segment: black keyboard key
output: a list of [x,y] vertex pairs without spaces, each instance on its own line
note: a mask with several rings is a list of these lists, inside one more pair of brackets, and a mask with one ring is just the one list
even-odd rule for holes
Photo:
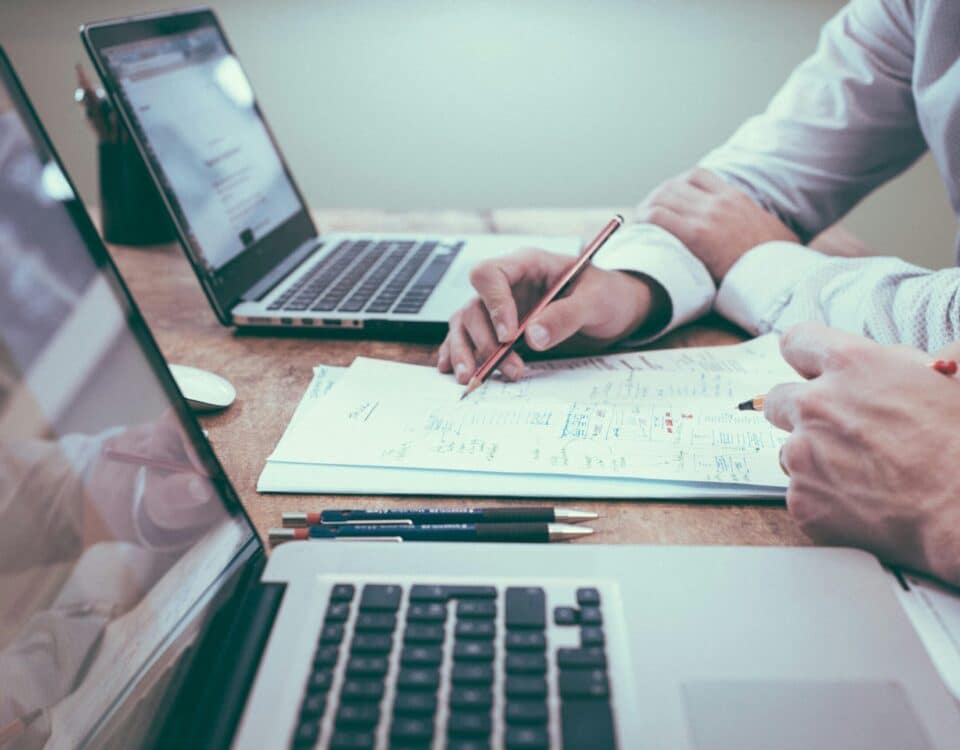
[[545,654],[534,652],[513,652],[507,654],[506,658],[505,669],[508,674],[531,674],[542,675],[546,673],[547,669],[547,663]]
[[445,640],[445,632],[443,626],[430,624],[408,624],[403,635],[406,643],[432,644],[441,643]]
[[601,627],[595,626],[587,626],[581,628],[581,646],[585,648],[588,647],[603,647],[605,644],[605,639],[604,632]]
[[546,647],[546,635],[541,631],[509,631],[506,635],[506,647],[508,651],[543,651]]
[[597,648],[576,649],[572,648],[561,648],[557,650],[557,664],[561,670],[568,669],[577,669],[606,668],[607,662],[604,650]]
[[325,616],[326,623],[342,623],[348,618],[350,611],[350,605],[346,602],[338,602],[329,604]]
[[497,595],[497,589],[492,586],[459,585],[457,586],[447,586],[448,597],[458,599],[496,599]]
[[437,585],[413,585],[410,590],[409,597],[410,602],[446,602],[449,598],[447,586]]
[[609,685],[605,670],[595,669],[597,670],[562,670],[559,675],[559,691],[562,698],[606,698],[609,694]]
[[400,586],[392,585],[377,585],[369,584],[364,586],[361,596],[359,608],[361,612],[375,611],[396,612],[400,605],[402,590]]
[[588,587],[590,588],[578,588],[576,592],[576,597],[578,605],[582,607],[599,607],[601,602],[600,593],[596,588]]
[[508,629],[543,629],[546,625],[546,601],[545,592],[542,588],[526,587],[508,587],[505,593],[505,624]]
[[397,677],[397,684],[398,690],[413,690],[436,691],[439,685],[440,677],[438,669],[420,668],[401,668]]
[[338,623],[331,623],[324,626],[321,631],[320,638],[320,643],[326,645],[338,644],[342,641],[344,633],[344,628],[342,624]]
[[362,654],[388,654],[392,649],[393,640],[391,635],[379,633],[356,633],[353,638],[350,647],[351,653]]
[[446,618],[446,605],[439,603],[419,603],[410,605],[407,612],[407,622],[418,622],[437,623],[444,622]]
[[404,647],[401,653],[401,662],[402,666],[420,667],[421,666],[438,666],[442,660],[442,650],[440,646],[409,645]]
[[491,721],[489,712],[481,712],[453,711],[448,718],[447,731],[449,736],[472,736],[487,737],[491,732]]
[[446,746],[446,750],[490,750],[490,744],[488,738],[463,738],[450,738]]
[[508,699],[524,699],[545,698],[547,694],[547,684],[545,678],[541,677],[520,676],[510,675],[506,677],[505,686],[505,692]]
[[350,602],[353,598],[355,592],[355,588],[353,584],[338,584],[332,587],[330,598],[331,602]]
[[616,746],[612,712],[607,700],[571,700],[563,700],[560,709],[562,738],[564,750],[615,750]]
[[483,600],[463,600],[458,603],[456,612],[459,619],[492,619],[496,617],[497,608],[495,601]]
[[548,710],[547,705],[544,701],[532,700],[513,700],[507,702],[505,712],[505,719],[508,724],[530,724],[539,725],[546,724],[548,719]]
[[455,630],[455,636],[459,639],[486,640],[492,640],[496,634],[495,622],[488,620],[464,620],[456,623]]
[[320,692],[322,693],[308,694],[301,705],[300,717],[314,717],[318,719],[324,712],[326,705],[327,692]]
[[450,705],[452,709],[456,709],[470,711],[489,711],[493,702],[493,698],[492,691],[488,688],[455,686],[451,689],[450,696]]
[[356,632],[381,632],[390,633],[396,628],[396,615],[392,613],[376,612],[366,612],[359,614],[355,624]]
[[492,642],[484,641],[457,641],[454,645],[454,661],[462,661],[489,662],[493,660],[494,656],[494,646]]
[[334,731],[330,741],[330,750],[368,750],[374,748],[375,744],[375,734],[371,731],[343,731]]
[[494,678],[493,668],[491,664],[462,662],[454,664],[451,674],[451,681],[453,685],[491,685]]
[[363,678],[367,677],[378,678],[382,678],[386,675],[388,668],[388,662],[386,658],[381,656],[359,656],[355,657],[351,657],[347,663],[346,670],[347,677],[358,677]]
[[435,695],[427,692],[413,691],[401,691],[396,694],[393,710],[395,715],[432,716],[436,713],[437,707],[437,700]]
[[294,734],[293,743],[296,748],[307,747],[312,748],[316,743],[319,733],[319,725],[316,721],[312,720],[303,721],[299,724]]
[[418,744],[426,744],[431,741],[434,731],[433,718],[400,716],[393,719],[390,732],[391,741],[399,745]]
[[577,609],[572,607],[561,606],[554,609],[554,620],[556,624],[562,626],[577,625],[579,622],[579,613]]
[[[529,726],[507,726],[504,738],[504,745],[507,750],[549,750],[549,735],[545,728]],[[566,743],[563,750],[567,750]]]
[[314,663],[314,668],[331,667],[337,663],[339,655],[339,648],[335,645],[330,646],[323,646],[319,648],[315,654]]
[[384,690],[384,681],[373,680],[347,679],[342,686],[340,697],[342,702],[379,702],[382,698]]
[[329,690],[332,683],[332,671],[328,669],[314,671],[309,677],[307,685],[307,694],[325,693]]
[[380,709],[378,704],[371,703],[342,704],[337,711],[336,724],[337,729],[345,728],[349,729],[356,728],[371,728],[376,726],[380,717]]
[[582,625],[593,626],[597,626],[602,625],[603,621],[601,610],[596,607],[584,607],[580,609],[579,620]]

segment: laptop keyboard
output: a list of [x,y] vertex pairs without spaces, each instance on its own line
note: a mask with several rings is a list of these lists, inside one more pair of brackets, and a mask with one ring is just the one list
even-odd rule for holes
[[[473,750],[501,747],[511,750],[545,750],[551,746],[551,726],[558,726],[564,750],[605,750],[616,747],[600,593],[594,588],[577,588],[575,603],[554,608],[552,625],[548,621],[545,589],[534,587],[412,585],[407,592],[399,585],[367,584],[358,592],[353,584],[333,585],[291,743],[296,750],[321,746],[333,750],[380,747]],[[579,647],[551,647],[550,635],[556,628],[578,630]]]
[[[462,248],[463,242],[442,246],[436,241],[384,240],[353,239],[342,241],[272,302],[267,309],[273,311],[302,311],[356,313],[360,312],[414,314],[419,312]],[[438,247],[447,251],[437,253]]]

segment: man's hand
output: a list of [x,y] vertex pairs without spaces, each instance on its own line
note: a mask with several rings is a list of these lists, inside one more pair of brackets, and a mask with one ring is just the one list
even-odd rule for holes
[[780,240],[799,242],[798,237],[780,221],[753,201],[750,197],[709,171],[699,168],[666,182],[654,190],[638,207],[637,221],[658,225],[675,236],[704,263],[718,284],[736,261],[748,251],[768,241]]
[[[448,335],[439,349],[438,367],[441,372],[454,372],[459,383],[466,383],[479,365],[503,342],[511,340],[516,334],[520,321],[573,262],[571,257],[538,250],[528,250],[482,263],[473,269],[469,279],[479,294],[451,317]],[[658,284],[624,272],[602,270],[589,265],[579,276],[567,293],[550,304],[526,328],[525,343],[532,350],[543,351],[568,341],[581,350],[597,349],[629,334],[646,322],[651,322],[651,314],[664,315],[669,312],[665,294]],[[508,380],[517,380],[523,375],[523,360],[514,350],[501,363],[500,370]]]
[[954,585],[960,585],[960,478],[954,463],[960,455],[960,380],[940,374],[925,366],[932,357],[910,347],[885,347],[856,336],[814,324],[803,324],[785,334],[780,344],[785,359],[810,382],[776,386],[765,399],[765,416],[775,425],[792,433],[782,450],[781,461],[790,478],[786,506],[807,535],[820,542],[861,547],[894,564],[931,574]]

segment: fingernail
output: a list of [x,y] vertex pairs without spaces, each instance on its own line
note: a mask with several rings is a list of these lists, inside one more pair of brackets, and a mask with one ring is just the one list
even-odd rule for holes
[[509,336],[508,330],[505,324],[499,322],[496,326],[496,333],[499,341],[504,342],[508,340]]
[[549,342],[549,335],[545,327],[539,324],[532,324],[527,330],[527,334],[532,344],[538,348],[545,348]]
[[504,375],[508,378],[512,380],[517,379],[520,374],[516,365],[511,363],[504,365],[502,369]]
[[191,496],[197,500],[204,501],[210,498],[211,494],[209,484],[205,481],[198,477],[192,477],[188,483],[188,489]]
[[468,367],[463,363],[457,363],[455,366],[455,372],[458,378],[466,374]]

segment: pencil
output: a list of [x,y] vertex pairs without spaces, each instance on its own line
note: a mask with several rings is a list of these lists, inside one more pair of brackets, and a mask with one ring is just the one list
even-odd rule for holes
[[[927,367],[939,373],[949,377],[955,375],[958,371],[958,363],[953,360],[936,360],[927,364]],[[741,402],[737,406],[738,411],[753,411],[762,412],[764,407],[765,396],[761,395],[749,400]]]
[[461,396],[461,401],[479,387],[490,375],[524,335],[528,322],[538,315],[566,289],[590,262],[597,252],[606,242],[625,222],[620,214],[614,216],[585,249],[577,259],[547,292],[543,298],[530,310],[519,324],[517,332],[512,340],[503,343],[496,349],[473,375]]
[[194,473],[202,475],[198,469],[190,464],[179,463],[126,452],[113,449],[107,449],[104,453],[105,457],[109,459],[124,463],[147,467],[173,473]]

